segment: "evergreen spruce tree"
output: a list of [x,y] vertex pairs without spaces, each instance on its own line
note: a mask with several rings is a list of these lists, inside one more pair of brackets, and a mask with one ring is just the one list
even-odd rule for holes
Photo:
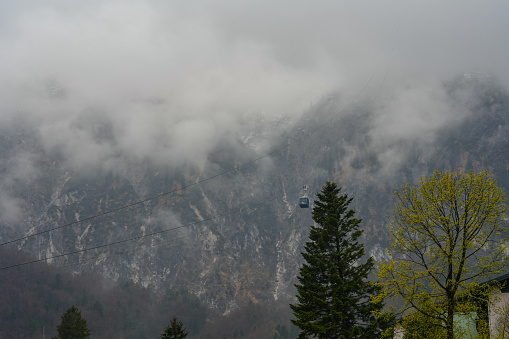
[[358,241],[363,231],[359,229],[360,219],[354,219],[355,210],[347,209],[352,200],[346,194],[339,196],[340,188],[334,183],[328,181],[319,194],[311,215],[318,226],[311,226],[309,240],[305,245],[305,251],[302,255],[305,261],[298,277],[297,294],[298,304],[290,305],[296,319],[292,319],[293,324],[300,328],[301,332],[298,338],[305,338],[309,336],[321,338],[374,338],[379,336],[380,330],[378,320],[372,311],[379,311],[383,304],[370,302],[370,297],[379,293],[379,288],[367,280],[368,275],[374,264],[373,258],[369,258],[365,263],[359,262],[365,253],[363,244]]
[[86,339],[90,338],[91,334],[90,330],[88,329],[87,320],[82,318],[81,313],[75,306],[71,306],[70,308],[66,310],[62,316],[61,324],[57,326],[58,337],[53,337],[53,339]]
[[176,317],[173,317],[173,318],[170,324],[165,330],[161,336],[161,339],[181,339],[186,338],[188,334],[182,322],[178,321]]

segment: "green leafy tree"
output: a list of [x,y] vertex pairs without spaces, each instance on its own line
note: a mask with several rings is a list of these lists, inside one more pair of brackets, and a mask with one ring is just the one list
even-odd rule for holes
[[370,302],[370,298],[379,292],[379,288],[366,279],[375,262],[371,257],[364,263],[359,262],[365,254],[364,245],[358,241],[363,232],[359,227],[361,220],[354,218],[355,211],[347,208],[352,200],[346,194],[339,196],[340,190],[335,183],[327,182],[318,195],[312,213],[316,226],[311,226],[309,240],[305,245],[305,250],[302,254],[305,261],[298,276],[297,295],[298,303],[290,306],[296,319],[291,321],[301,329],[300,338],[311,336],[321,338],[370,338],[378,336],[380,323],[374,313],[382,308],[382,300],[375,303]]
[[[392,235],[389,260],[380,264],[378,276],[383,282],[384,292],[380,295],[401,298],[405,304],[403,316],[418,312],[414,318],[429,326],[441,327],[445,331],[434,329],[435,334],[445,332],[445,338],[463,337],[455,332],[455,314],[467,314],[480,311],[472,298],[476,298],[475,294],[482,293],[486,296],[489,291],[483,291],[479,284],[502,272],[505,265],[505,252],[507,244],[505,214],[507,208],[505,204],[505,195],[488,172],[462,174],[460,171],[443,173],[435,171],[431,178],[421,178],[420,185],[411,188],[406,185],[395,193],[398,199],[389,228]],[[414,327],[418,324],[413,320]]]
[[285,325],[281,326],[279,323],[275,328],[272,333],[272,339],[286,339],[290,338],[290,335],[288,330]]
[[[437,339],[445,337],[445,330],[440,324],[440,320],[438,320],[434,317],[430,318],[430,317],[423,316],[423,314],[419,312],[415,312],[404,318],[401,325],[404,330],[403,334],[403,339]],[[429,315],[436,311],[434,307],[426,307],[423,303],[422,307]]]
[[509,302],[503,302],[493,306],[492,307],[491,313],[493,313],[493,322],[492,327],[493,333],[492,333],[492,338],[499,339],[509,339]]
[[90,330],[88,329],[87,320],[82,318],[81,313],[75,306],[71,306],[70,308],[66,310],[62,316],[61,324],[57,326],[58,337],[53,337],[53,339],[86,339],[90,338],[91,334]]
[[176,317],[173,317],[170,324],[165,330],[161,336],[161,339],[181,339],[186,338],[188,334],[185,327],[184,327],[182,322],[178,321]]

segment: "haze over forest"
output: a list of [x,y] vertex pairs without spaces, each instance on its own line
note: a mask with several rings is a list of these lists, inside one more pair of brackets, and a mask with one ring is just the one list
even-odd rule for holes
[[[327,179],[338,180],[366,221],[368,253],[380,255],[386,239],[389,194],[405,179],[412,183],[431,166],[445,166],[441,156],[454,149],[448,137],[472,141],[472,145],[462,144],[451,167],[471,162],[470,168],[498,168],[493,159],[475,158],[482,145],[507,147],[507,89],[509,85],[509,3],[498,1],[428,1],[420,3],[400,1],[251,1],[199,1],[185,2],[148,0],[67,2],[69,1],[8,1],[0,4],[0,243],[27,236],[22,242],[8,244],[43,258],[124,239],[137,234],[186,225],[219,214],[224,217],[159,237],[164,242],[174,237],[188,237],[180,247],[163,251],[143,242],[146,252],[116,261],[105,258],[70,269],[74,273],[94,272],[116,280],[129,279],[151,290],[184,287],[206,305],[223,315],[242,308],[247,304],[292,297],[303,243],[309,230],[310,216],[295,208],[302,184],[309,184],[313,195]],[[27,238],[31,235],[175,189],[177,193],[122,215],[78,224],[70,231]],[[500,112],[501,117],[470,139],[454,128],[482,119],[480,112]],[[189,189],[185,186],[232,169],[236,170]],[[265,207],[253,207],[258,200],[271,198],[274,202]],[[229,216],[237,207],[243,210],[241,216]],[[261,157],[252,168],[243,165]],[[505,176],[494,172],[505,185]],[[369,200],[375,190],[377,201]]]

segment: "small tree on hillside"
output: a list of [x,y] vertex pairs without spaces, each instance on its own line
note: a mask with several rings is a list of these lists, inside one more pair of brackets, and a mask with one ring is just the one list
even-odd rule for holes
[[70,308],[66,310],[62,316],[61,324],[57,326],[58,337],[53,337],[53,339],[86,339],[90,338],[91,334],[90,330],[88,329],[87,320],[81,317],[81,313],[75,306],[71,306]]
[[182,322],[178,321],[176,317],[173,317],[170,324],[161,335],[161,339],[181,339],[186,338],[188,334]]
[[374,303],[370,302],[370,298],[379,293],[379,288],[367,280],[369,274],[375,262],[371,257],[364,263],[359,262],[365,256],[364,245],[358,242],[363,231],[358,228],[361,220],[354,218],[355,211],[347,208],[352,200],[346,195],[339,195],[340,190],[335,183],[327,182],[319,194],[311,215],[318,226],[311,226],[309,240],[305,245],[305,251],[302,255],[305,261],[298,277],[297,294],[298,304],[290,305],[296,319],[291,321],[302,330],[298,338],[310,336],[321,338],[371,338],[378,337],[380,332],[378,320],[373,313],[382,309],[382,302]]

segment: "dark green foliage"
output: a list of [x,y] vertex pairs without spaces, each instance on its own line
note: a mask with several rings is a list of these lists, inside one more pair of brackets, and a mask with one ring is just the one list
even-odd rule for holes
[[55,276],[54,286],[53,284],[54,289],[58,290],[63,288],[63,284],[62,281],[61,276],[58,272]]
[[[101,278],[95,275],[73,275],[63,270],[48,266],[44,263],[39,263],[30,268],[39,274],[26,275],[20,270],[0,279],[0,305],[5,305],[0,310],[0,338],[13,338],[40,339],[44,332],[47,339],[57,335],[57,327],[60,323],[62,315],[70,305],[77,306],[86,319],[93,338],[115,338],[120,337],[136,339],[141,338],[158,338],[169,320],[167,314],[179,314],[179,319],[185,323],[190,335],[198,339],[208,317],[214,315],[193,295],[184,290],[175,293],[174,301],[157,295],[151,291],[133,283],[128,284],[122,280],[116,283]],[[0,251],[0,265],[5,266],[35,259],[19,251],[3,247]]]
[[90,338],[91,333],[88,327],[86,319],[82,318],[81,313],[76,307],[72,306],[62,315],[61,324],[57,326],[58,336],[53,339],[85,339]]
[[95,301],[94,305],[93,305],[92,309],[98,312],[98,314],[102,317],[104,316],[104,312],[103,314],[104,309],[102,305],[99,301]]
[[366,279],[374,264],[374,260],[370,258],[364,263],[359,262],[365,253],[363,244],[358,241],[363,231],[359,229],[360,219],[354,219],[355,210],[347,209],[352,199],[345,195],[339,196],[340,188],[334,183],[328,182],[317,195],[318,199],[312,212],[313,218],[317,225],[311,227],[309,240],[305,245],[305,252],[301,254],[305,260],[298,277],[299,282],[296,286],[298,303],[290,306],[296,319],[291,321],[302,330],[298,338],[310,336],[321,338],[373,338],[378,336],[380,331],[378,320],[372,312],[381,309],[382,305],[371,303],[370,298],[378,293],[379,289]]
[[186,338],[188,333],[182,323],[182,322],[178,321],[176,317],[173,317],[171,323],[165,330],[161,336],[161,339],[181,339]]
[[274,330],[272,334],[272,339],[288,339],[290,338],[290,334],[286,326],[278,324]]
[[[291,310],[287,302],[281,300],[264,303],[255,303],[251,302],[239,309],[231,312],[226,316],[222,316],[211,318],[206,323],[203,329],[196,338],[234,338],[236,334],[238,338],[273,338],[276,331],[280,330],[284,327],[289,336],[278,338],[283,339],[295,339],[299,331],[297,327],[293,326],[290,321],[291,317]],[[189,336],[194,337],[191,331]],[[187,320],[186,325],[190,331]]]

